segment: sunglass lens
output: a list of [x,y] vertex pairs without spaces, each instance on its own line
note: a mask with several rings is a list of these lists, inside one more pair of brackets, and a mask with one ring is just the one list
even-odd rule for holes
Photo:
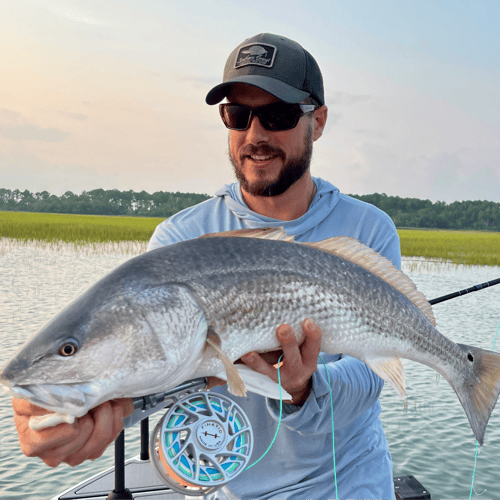
[[247,127],[249,119],[250,111],[248,108],[236,104],[234,105],[229,105],[223,106],[223,119],[227,126],[232,129],[241,130],[245,130]]
[[284,105],[280,103],[276,103],[265,107],[266,108],[261,108],[260,116],[263,126],[267,129],[273,131],[281,131],[294,128],[297,124],[299,116],[298,116],[296,108],[289,105]]

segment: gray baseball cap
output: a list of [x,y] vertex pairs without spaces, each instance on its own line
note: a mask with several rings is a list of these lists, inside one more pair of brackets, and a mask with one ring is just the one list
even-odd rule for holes
[[234,49],[226,62],[222,83],[216,86],[206,95],[206,104],[213,105],[223,100],[228,94],[231,84],[239,82],[248,84],[259,88],[288,103],[298,103],[310,96],[316,99],[320,105],[324,105],[324,93],[322,76],[318,64],[309,52],[296,42],[282,36],[266,33],[262,33],[247,39]]

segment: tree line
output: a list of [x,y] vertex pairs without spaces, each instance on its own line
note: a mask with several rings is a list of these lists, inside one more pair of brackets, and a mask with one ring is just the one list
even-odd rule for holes
[[429,200],[423,200],[415,198],[404,198],[375,193],[368,195],[349,195],[355,198],[372,204],[384,211],[390,216],[397,227],[467,230],[477,230],[500,231],[500,203],[488,201],[458,201],[448,204],[439,200],[434,203]]
[[[97,189],[83,192],[79,195],[68,191],[59,197],[51,194],[46,191],[34,193],[18,190],[0,189],[0,211],[26,211],[30,212],[133,216],[169,217],[183,209],[209,199],[208,195],[202,194],[158,191],[154,193]],[[500,203],[485,201],[468,201],[448,203],[439,201],[435,202],[413,198],[404,198],[375,193],[368,195],[349,195],[355,198],[372,204],[384,211],[391,217],[397,227],[454,229],[500,231]]]
[[0,189],[0,211],[21,211],[45,213],[81,214],[118,216],[130,216],[169,217],[181,210],[211,198],[202,194],[158,191],[152,194],[142,191],[141,192],[97,189],[83,192],[79,195],[69,191],[60,196],[52,195],[46,191],[33,193],[27,190],[23,191],[18,190]]

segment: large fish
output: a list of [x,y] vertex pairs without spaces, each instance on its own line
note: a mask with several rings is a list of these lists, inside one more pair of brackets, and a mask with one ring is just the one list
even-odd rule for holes
[[104,401],[116,398],[140,396],[170,389],[191,378],[227,373],[229,390],[243,396],[250,369],[238,371],[232,363],[249,351],[263,352],[277,349],[276,327],[284,323],[290,324],[301,341],[301,322],[309,316],[316,321],[323,333],[321,351],[329,353],[343,353],[360,359],[394,388],[401,396],[405,394],[403,368],[399,357],[407,358],[432,367],[450,383],[462,404],[476,439],[483,445],[485,429],[500,392],[500,354],[452,342],[437,331],[430,304],[409,279],[386,259],[356,240],[344,237],[333,238],[316,243],[295,243],[280,230],[244,230],[185,241],[149,252],[128,261],[106,276],[68,305],[23,346],[1,372],[0,381],[11,394],[53,411],[77,417]]

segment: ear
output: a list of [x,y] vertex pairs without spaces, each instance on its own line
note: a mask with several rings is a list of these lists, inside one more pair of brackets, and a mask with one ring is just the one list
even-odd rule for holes
[[315,141],[321,137],[326,123],[328,110],[327,106],[323,105],[314,112],[313,117],[313,141]]

